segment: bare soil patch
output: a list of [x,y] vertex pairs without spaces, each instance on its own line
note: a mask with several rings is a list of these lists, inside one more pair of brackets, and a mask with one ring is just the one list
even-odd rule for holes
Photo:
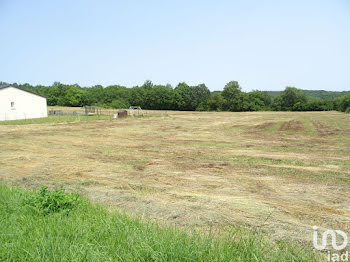
[[277,122],[265,122],[260,124],[254,125],[248,129],[249,131],[249,133],[258,133],[266,131],[273,127],[276,123]]
[[320,121],[312,120],[314,121],[311,121],[313,125],[316,129],[320,136],[329,136],[339,134],[340,130],[340,129],[333,126],[331,126],[327,125]]
[[304,125],[301,121],[292,119],[294,120],[285,121],[281,126],[279,130],[280,131],[303,131],[304,129]]

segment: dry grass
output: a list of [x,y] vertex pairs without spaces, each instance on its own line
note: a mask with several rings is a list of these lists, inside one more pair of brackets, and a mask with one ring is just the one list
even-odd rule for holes
[[276,238],[294,241],[311,242],[312,225],[350,232],[350,115],[334,112],[291,113],[287,112],[229,113],[168,112],[165,116],[131,119],[120,121],[105,121],[15,126],[0,126],[0,178],[8,182],[33,187],[43,184],[51,185],[62,184],[68,188],[78,190],[94,200],[119,207],[129,213],[150,217],[160,221],[201,228],[218,227],[241,224],[250,228],[259,228]]

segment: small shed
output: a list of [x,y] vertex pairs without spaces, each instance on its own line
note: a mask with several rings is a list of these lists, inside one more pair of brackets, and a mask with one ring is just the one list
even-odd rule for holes
[[129,115],[128,114],[127,110],[118,110],[117,115],[118,113],[118,118],[125,118]]

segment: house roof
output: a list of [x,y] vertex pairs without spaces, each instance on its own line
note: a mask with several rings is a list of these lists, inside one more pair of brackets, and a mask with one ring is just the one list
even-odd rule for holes
[[10,84],[6,84],[8,85],[0,85],[0,90],[3,89],[10,87],[11,87],[27,92],[31,94],[33,94],[41,97],[46,98],[46,97],[33,92],[29,91],[25,89],[14,86]]

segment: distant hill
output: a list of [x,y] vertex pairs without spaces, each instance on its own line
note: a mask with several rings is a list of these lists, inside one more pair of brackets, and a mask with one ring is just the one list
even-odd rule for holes
[[269,96],[274,97],[275,97],[280,93],[283,91],[265,91],[267,92]]
[[[350,91],[334,91],[316,90],[302,90],[306,95],[313,98],[328,99],[332,99],[346,95],[348,93],[350,93]],[[274,97],[278,95],[281,91],[267,91],[268,94],[272,97]]]

